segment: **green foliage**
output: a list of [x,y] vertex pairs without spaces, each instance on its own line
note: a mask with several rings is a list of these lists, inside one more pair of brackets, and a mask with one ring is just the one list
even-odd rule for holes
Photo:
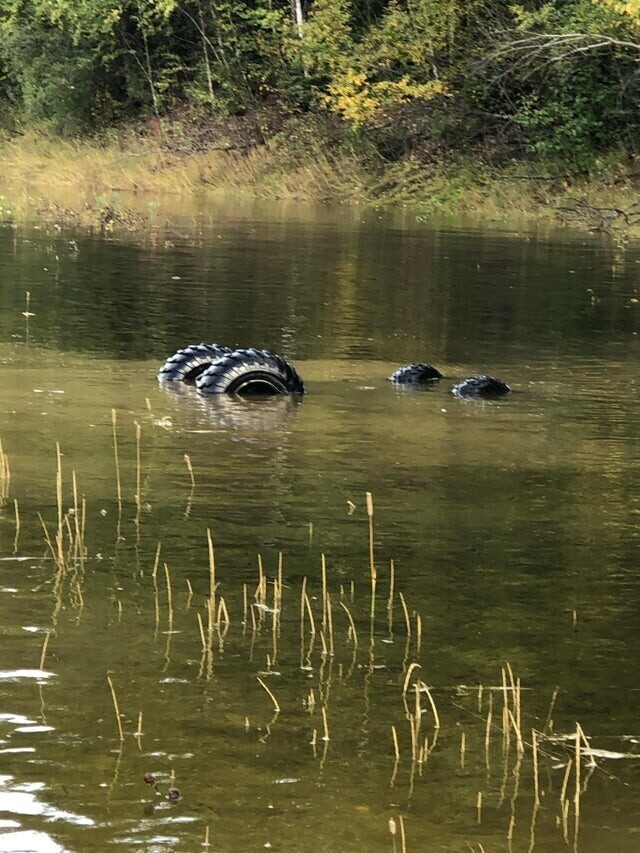
[[186,104],[199,114],[238,115],[265,105],[282,113],[311,110],[333,115],[345,133],[367,138],[380,146],[380,155],[398,157],[437,148],[485,151],[500,144],[507,157],[537,154],[586,163],[593,154],[621,146],[637,152],[640,141],[635,114],[640,96],[640,0],[524,0],[508,4],[495,0],[301,0],[302,23],[291,0],[0,0],[0,120],[48,121],[64,132],[95,131],[129,118],[158,117]]

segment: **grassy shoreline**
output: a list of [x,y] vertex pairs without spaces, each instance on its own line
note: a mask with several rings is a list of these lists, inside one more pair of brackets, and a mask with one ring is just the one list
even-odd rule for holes
[[258,144],[238,145],[229,135],[201,150],[169,143],[165,137],[136,135],[104,141],[65,140],[35,130],[0,142],[0,222],[35,220],[82,228],[135,231],[152,227],[157,195],[190,198],[206,193],[242,195],[251,198],[370,206],[379,208],[408,207],[419,217],[434,215],[476,217],[480,221],[559,225],[614,234],[622,238],[640,236],[640,203],[637,216],[634,205],[640,186],[630,167],[616,161],[601,165],[597,175],[573,176],[555,164],[514,162],[498,168],[469,160],[445,164],[439,161],[421,162],[410,157],[389,164],[371,163],[363,153],[346,144],[331,147],[325,139],[308,135],[303,139],[281,135]]

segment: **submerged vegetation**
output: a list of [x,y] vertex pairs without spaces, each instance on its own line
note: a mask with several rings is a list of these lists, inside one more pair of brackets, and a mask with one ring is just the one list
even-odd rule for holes
[[91,206],[107,189],[192,190],[198,187],[243,188],[261,195],[381,203],[412,203],[427,211],[522,209],[537,213],[551,206],[565,218],[581,220],[599,228],[633,225],[640,133],[636,113],[640,90],[640,9],[637,0],[584,0],[515,3],[408,0],[146,0],[137,2],[6,0],[0,3],[0,120],[6,138],[0,150],[3,180],[43,176],[55,199],[55,184],[80,185]]

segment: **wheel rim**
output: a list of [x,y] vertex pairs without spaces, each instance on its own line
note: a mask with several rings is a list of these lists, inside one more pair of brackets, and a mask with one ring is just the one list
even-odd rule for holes
[[227,387],[227,392],[231,394],[236,394],[240,396],[270,396],[284,394],[288,394],[290,390],[282,379],[269,373],[255,372],[237,378]]

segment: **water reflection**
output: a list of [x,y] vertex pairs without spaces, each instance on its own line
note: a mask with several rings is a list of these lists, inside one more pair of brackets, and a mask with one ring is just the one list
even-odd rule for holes
[[[1,439],[11,465],[0,496],[1,580],[5,609],[0,693],[6,709],[3,771],[17,811],[5,813],[7,831],[43,833],[82,849],[89,814],[95,850],[114,844],[198,849],[209,826],[220,849],[301,849],[378,850],[386,845],[389,819],[404,818],[410,847],[471,847],[555,850],[570,842],[635,851],[638,790],[633,761],[620,758],[636,751],[639,582],[636,569],[640,491],[638,453],[636,251],[621,264],[610,247],[595,241],[407,227],[365,216],[301,218],[245,219],[232,214],[196,236],[177,232],[168,247],[81,238],[71,259],[51,234],[0,235]],[[160,359],[188,339],[267,346],[300,363],[310,394],[257,401],[199,394],[190,386],[154,382]],[[494,370],[519,392],[499,402],[458,399],[450,392],[456,380]],[[385,377],[412,359],[434,360],[447,377],[426,394],[392,386]],[[61,515],[63,542],[75,531],[83,499],[87,552],[63,547],[65,568],[57,573],[51,553]],[[184,799],[172,805],[146,790],[143,779],[149,770],[177,780]],[[580,833],[562,780],[576,794],[576,750],[582,799]],[[117,687],[124,741],[121,747],[106,681],[108,672]],[[443,724],[436,730],[426,688],[406,683],[407,673],[427,683]],[[530,742],[532,727],[544,734],[536,781]],[[34,669],[53,623],[47,661],[57,675]],[[505,673],[507,659],[522,682],[522,707]],[[31,291],[30,346],[25,345],[25,290]],[[575,720],[580,720],[591,748],[576,749]],[[281,708],[278,718],[258,678],[270,687]],[[52,549],[45,548],[39,513],[52,535]],[[116,499],[116,464],[122,487],[122,507]],[[364,493],[374,495],[372,527]],[[372,619],[371,576],[377,583]],[[607,764],[592,773],[591,758]]]
[[170,419],[157,421],[159,426],[187,431],[211,427],[232,432],[236,438],[251,440],[257,434],[273,434],[275,438],[283,430],[290,428],[292,420],[303,400],[299,395],[276,395],[260,398],[221,394],[203,396],[197,393],[192,385],[180,382],[164,382],[159,384],[160,389],[172,403],[174,414]]

